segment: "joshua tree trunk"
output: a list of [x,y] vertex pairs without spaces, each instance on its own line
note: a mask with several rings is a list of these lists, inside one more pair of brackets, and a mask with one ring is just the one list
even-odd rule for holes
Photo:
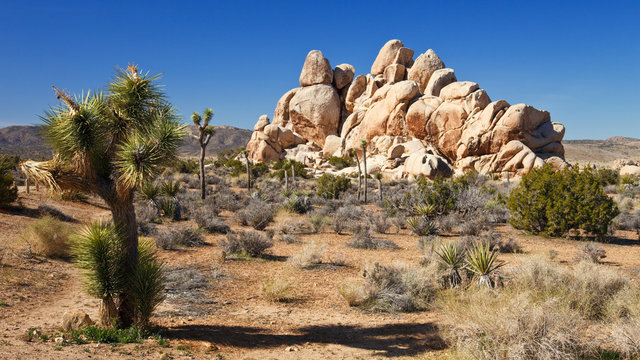
[[379,200],[383,200],[382,187],[382,180],[380,179],[378,179],[378,186]]
[[[129,274],[133,274],[137,265],[138,251],[138,236],[137,225],[133,200],[133,191],[129,191],[125,194],[117,194],[114,189],[108,196],[103,196],[111,210],[114,224],[121,234],[123,240],[124,254],[124,271]],[[132,325],[135,317],[135,309],[133,301],[128,294],[124,293],[119,295],[119,303],[120,303],[118,316],[121,326],[126,327]]]
[[200,176],[199,175],[200,180],[201,194],[201,199],[204,200],[206,196],[206,185],[204,173],[204,167],[205,151],[205,147],[201,145],[201,149],[199,162]]
[[295,187],[295,163],[292,163],[291,166],[292,177],[291,184],[292,182],[292,187]]
[[285,168],[284,174],[285,186],[285,191],[288,191],[289,189],[288,172]]
[[367,196],[368,192],[367,185],[367,173],[366,154],[366,143],[363,143],[362,147],[363,153],[363,162],[364,190],[364,199],[365,205],[368,201]]
[[30,193],[30,189],[29,178],[27,177],[25,177],[25,182],[24,180],[26,194],[29,194]]
[[356,152],[356,154],[354,156],[355,158],[358,170],[358,185],[357,198],[359,202],[361,198],[361,190],[362,178],[362,174],[359,159]]
[[250,194],[251,188],[251,171],[250,164],[247,151],[245,153],[246,167],[248,183],[248,191]]

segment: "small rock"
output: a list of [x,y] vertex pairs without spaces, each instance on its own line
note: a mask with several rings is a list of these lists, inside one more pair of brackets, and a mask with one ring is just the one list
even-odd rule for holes
[[299,351],[299,349],[297,347],[293,346],[289,346],[285,348],[286,353],[287,352],[290,352]]
[[73,330],[77,330],[83,327],[95,324],[90,318],[88,314],[80,312],[67,312],[63,315],[62,326],[63,330],[68,331]]
[[54,340],[54,342],[59,344],[64,342],[64,338],[62,337],[56,337]]

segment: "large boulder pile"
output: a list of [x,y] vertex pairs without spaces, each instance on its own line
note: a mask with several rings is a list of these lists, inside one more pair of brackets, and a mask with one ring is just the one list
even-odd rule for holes
[[370,74],[356,76],[354,67],[346,63],[333,68],[320,51],[314,50],[307,55],[299,79],[301,87],[290,90],[281,97],[277,104],[272,123],[265,114],[260,117],[248,146],[250,158],[255,161],[274,161],[285,158],[293,158],[310,166],[325,167],[325,159],[330,156],[344,156],[355,151],[361,156],[361,140],[367,140],[366,152],[375,169],[396,176],[433,176],[471,171],[522,174],[550,162],[556,169],[565,166],[564,149],[561,143],[565,131],[563,124],[551,122],[549,113],[524,104],[511,105],[504,100],[492,101],[486,91],[473,82],[457,80],[454,70],[447,67],[431,48],[414,60],[414,51],[405,47],[400,40],[391,40],[382,47],[372,66]]

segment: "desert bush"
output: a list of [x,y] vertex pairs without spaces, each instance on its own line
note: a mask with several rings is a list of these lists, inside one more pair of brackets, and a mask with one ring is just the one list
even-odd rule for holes
[[627,212],[627,213],[632,211],[634,207],[634,199],[632,198],[626,197],[622,199],[621,199],[618,205],[619,210],[623,213]]
[[435,294],[435,289],[430,278],[424,269],[400,265],[386,266],[377,263],[367,267],[363,272],[364,281],[359,284],[348,282],[343,283],[338,289],[340,293],[350,306],[356,306],[366,310],[388,312],[406,312],[426,309]]
[[326,244],[322,243],[317,243],[313,240],[311,243],[303,246],[301,252],[294,255],[289,259],[290,263],[295,267],[305,269],[309,269],[314,267],[322,263],[322,258],[326,249]]
[[178,181],[170,180],[165,180],[160,186],[160,190],[161,194],[169,198],[176,198],[181,191],[183,189]]
[[245,198],[238,194],[230,188],[226,186],[220,186],[216,189],[216,193],[212,196],[213,202],[220,209],[231,211],[231,212],[235,212],[245,207],[249,200]]
[[396,249],[399,247],[392,241],[381,239],[377,239],[372,236],[370,230],[369,224],[365,223],[357,223],[353,228],[353,240],[347,243],[347,246],[360,249],[378,249],[385,248]]
[[275,215],[275,211],[273,206],[266,202],[261,200],[252,200],[245,208],[236,212],[236,218],[241,225],[250,226],[257,230],[263,230],[269,223],[273,221]]
[[69,225],[54,217],[46,214],[45,216],[30,223],[20,236],[22,240],[26,242],[32,252],[41,256],[57,258],[68,258],[70,249],[69,238],[73,232],[73,228]]
[[311,223],[304,219],[300,219],[296,220],[287,218],[278,222],[275,230],[280,233],[285,234],[300,234],[311,233],[313,229]]
[[624,230],[640,231],[640,212],[631,213],[622,212],[614,218],[613,222],[613,226],[615,229]]
[[309,214],[309,220],[312,226],[312,231],[313,233],[317,233],[321,232],[323,228],[331,223],[331,221],[329,217],[320,213],[311,213],[313,214]]
[[9,157],[2,155],[0,158],[0,206],[8,204],[15,201],[18,197],[17,192],[17,188],[14,183],[12,174],[11,174],[10,170],[16,167]]
[[336,176],[331,174],[325,173],[317,180],[317,195],[324,198],[329,199],[338,199],[340,196],[340,194],[348,190],[351,184],[350,179],[344,175]]
[[170,228],[157,231],[154,235],[155,242],[158,247],[167,250],[174,250],[181,246],[193,247],[197,246],[201,246],[205,244],[203,236],[193,228],[188,226],[177,226]]
[[263,254],[265,250],[273,246],[273,241],[263,233],[255,231],[243,231],[236,233],[227,233],[226,239],[221,241],[221,246],[223,251],[223,255],[225,256],[233,254],[239,254],[257,257]]
[[436,221],[438,229],[441,233],[449,233],[462,222],[461,221],[459,214],[455,213],[451,213],[446,215],[437,217]]
[[387,216],[381,213],[370,212],[365,214],[365,218],[368,223],[377,233],[381,234],[385,234],[391,226],[391,224],[388,220]]
[[214,233],[225,234],[230,231],[230,227],[220,218],[212,214],[208,214],[208,213],[205,209],[201,208],[193,213],[193,219],[199,228],[209,233]]
[[309,196],[299,196],[295,195],[286,199],[283,204],[283,208],[291,212],[299,214],[304,214],[311,210],[312,208],[311,202]]
[[360,207],[349,205],[338,208],[333,215],[332,222],[332,228],[337,234],[341,234],[345,230],[348,228],[348,224],[359,221],[363,217],[364,211]]
[[285,169],[288,169],[289,175],[291,175],[290,167],[293,166],[294,168],[296,179],[301,178],[308,179],[312,177],[309,175],[304,164],[300,162],[290,159],[286,160],[280,160],[272,164],[273,171],[272,175],[280,180],[284,179],[284,175]]
[[511,215],[511,223],[514,227],[534,233],[546,233],[553,236],[567,235],[571,230],[581,230],[587,233],[600,237],[607,233],[608,227],[612,220],[619,213],[614,201],[607,196],[594,170],[589,167],[582,169],[575,167],[556,172],[548,165],[540,168],[535,168],[523,177],[518,187],[512,190],[507,200],[508,205]]
[[354,166],[354,162],[352,157],[346,156],[342,157],[332,156],[328,159],[329,164],[338,170],[341,170],[348,167]]
[[466,235],[477,235],[484,229],[486,220],[482,217],[477,217],[468,219],[463,222],[458,227],[461,234]]
[[595,263],[601,263],[606,256],[606,252],[602,246],[596,243],[592,242],[588,242],[579,246],[579,250],[576,256],[577,261],[589,261]]
[[399,233],[401,229],[407,228],[406,227],[406,222],[407,218],[402,215],[399,214],[395,216],[390,218],[390,223],[394,226],[396,234],[397,233]]
[[418,238],[417,243],[417,248],[424,251],[425,250],[430,249],[433,244],[438,243],[442,240],[437,236],[430,235],[428,236],[423,236]]

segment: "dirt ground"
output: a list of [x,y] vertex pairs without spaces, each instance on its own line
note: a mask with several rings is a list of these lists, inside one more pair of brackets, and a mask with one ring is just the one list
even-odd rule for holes
[[[441,317],[436,310],[402,314],[368,313],[349,307],[336,289],[346,280],[360,277],[363,266],[374,261],[386,264],[401,262],[417,266],[423,254],[416,247],[417,238],[404,230],[397,234],[375,235],[395,242],[401,248],[396,250],[360,250],[346,247],[351,235],[338,235],[327,229],[323,233],[300,236],[301,243],[289,244],[276,240],[266,259],[223,260],[218,242],[225,235],[206,235],[206,246],[159,252],[170,273],[190,271],[207,283],[205,290],[188,299],[170,295],[157,311],[152,321],[163,328],[162,333],[171,347],[163,348],[152,338],[138,344],[114,345],[96,343],[62,346],[54,341],[25,341],[24,336],[30,328],[37,328],[43,333],[55,333],[60,327],[63,314],[68,311],[82,311],[97,319],[98,301],[84,293],[79,271],[70,262],[30,256],[18,236],[25,226],[38,218],[37,205],[48,204],[73,217],[75,226],[108,216],[110,212],[98,201],[72,202],[53,199],[43,190],[26,195],[21,191],[23,207],[0,211],[0,359],[57,359],[64,358],[119,359],[142,358],[205,359],[212,358],[235,359],[306,359],[437,358],[446,352],[446,345],[439,335],[438,325]],[[547,256],[552,249],[557,251],[556,261],[572,266],[580,242],[526,235],[505,225],[495,228],[506,238],[512,237],[525,249],[523,254],[501,254],[500,258],[512,266],[520,258],[534,255]],[[640,243],[636,234],[631,232],[618,232],[613,242],[601,245],[606,251],[606,263],[630,274],[637,282],[640,266]],[[326,264],[310,270],[293,269],[286,259],[312,241],[328,244],[323,260]],[[262,281],[274,276],[290,279],[295,292],[294,301],[275,304],[265,298],[261,290]],[[223,212],[222,216],[228,224],[234,224],[231,213]],[[346,265],[330,265],[339,259]]]

